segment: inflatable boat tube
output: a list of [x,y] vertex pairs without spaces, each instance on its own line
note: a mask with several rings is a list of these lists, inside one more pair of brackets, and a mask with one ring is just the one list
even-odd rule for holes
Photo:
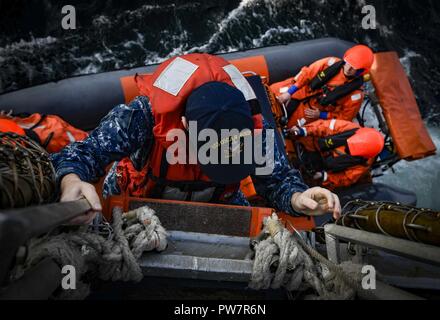
[[[143,74],[152,73],[158,65],[149,65],[144,67],[80,76],[36,86],[7,93],[0,95],[0,110],[11,110],[15,113],[30,113],[57,114],[76,127],[85,130],[93,129],[106,114],[116,105],[127,102],[135,96],[137,92],[134,86],[133,78],[136,73]],[[308,65],[317,60],[329,56],[342,57],[345,51],[355,44],[334,38],[319,39],[294,43],[286,45],[262,48],[225,54],[221,56],[233,63],[243,72],[249,71],[259,74],[268,78],[269,83],[275,83],[295,75],[303,66]]]

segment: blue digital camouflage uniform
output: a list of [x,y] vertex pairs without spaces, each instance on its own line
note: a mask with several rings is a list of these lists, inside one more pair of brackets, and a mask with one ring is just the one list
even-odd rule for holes
[[[94,181],[106,174],[105,170],[108,165],[115,162],[105,179],[103,190],[104,196],[115,195],[121,193],[117,184],[116,167],[117,161],[129,156],[136,170],[141,170],[147,162],[150,151],[154,142],[153,132],[154,120],[148,97],[139,96],[128,105],[120,105],[114,108],[101,122],[85,141],[71,144],[59,153],[52,155],[53,163],[59,179],[68,174],[73,173],[78,175],[83,181],[90,182]],[[256,190],[262,196],[276,209],[293,215],[297,215],[291,207],[291,198],[294,193],[303,192],[308,189],[297,170],[290,167],[287,159],[275,142],[274,155],[274,170],[270,176],[257,176],[253,177]],[[249,203],[241,191],[237,191],[229,200],[231,205],[249,206]],[[264,120],[264,129],[270,129],[270,125]],[[262,142],[265,143],[265,136]]]

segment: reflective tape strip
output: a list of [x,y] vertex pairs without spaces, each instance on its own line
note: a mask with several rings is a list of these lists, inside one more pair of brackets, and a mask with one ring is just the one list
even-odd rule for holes
[[323,182],[326,182],[328,179],[328,173],[326,172],[324,172],[323,177]]
[[23,129],[30,129],[34,127],[36,123],[22,123],[18,122],[17,124]]
[[359,92],[359,94],[352,95],[351,97],[352,101],[359,101],[362,97],[362,96]]
[[307,120],[305,118],[301,118],[303,119],[299,119],[298,122],[297,120],[298,126],[302,127],[305,126],[306,122],[307,124]]
[[284,87],[280,89],[280,93],[283,94],[283,93],[287,93],[289,89],[289,87]]
[[294,79],[296,80],[294,81],[298,81],[298,80],[302,73],[302,71],[298,73]]
[[225,72],[229,75],[233,83],[236,87],[238,89],[244,94],[246,100],[248,101],[257,99],[257,98],[252,88],[246,79],[241,73],[234,65],[231,64],[224,67],[223,68]]
[[330,58],[328,62],[328,66],[332,66],[336,61],[336,59],[334,58]]
[[161,89],[168,93],[172,95],[177,96],[186,83],[196,71],[200,67],[182,58],[178,57],[171,63],[167,67],[160,75],[154,83],[154,87]]
[[72,133],[70,131],[66,131],[67,137],[68,135],[69,140],[71,143],[76,142],[76,140]]
[[331,130],[335,130],[336,121],[338,121],[336,119],[332,119],[332,121],[330,123],[329,127]]

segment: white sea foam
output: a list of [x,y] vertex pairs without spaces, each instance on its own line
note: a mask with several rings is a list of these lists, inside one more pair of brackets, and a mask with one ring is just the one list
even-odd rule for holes
[[400,61],[403,66],[408,77],[411,77],[411,59],[415,57],[421,57],[421,55],[411,50],[407,49],[404,50],[405,54],[401,59],[400,57]]
[[26,41],[22,39],[19,41],[9,44],[4,47],[0,47],[0,55],[4,56],[17,50],[31,50],[35,48],[36,47],[42,47],[53,44],[57,42],[57,39],[53,37],[49,36],[48,37],[36,38],[32,37],[30,41]]

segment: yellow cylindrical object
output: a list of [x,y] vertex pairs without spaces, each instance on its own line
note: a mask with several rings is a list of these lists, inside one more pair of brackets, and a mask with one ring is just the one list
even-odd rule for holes
[[383,234],[395,237],[433,245],[440,246],[440,213],[428,210],[388,203],[369,203],[357,201],[343,216],[337,223],[339,225],[350,227],[370,232]]

